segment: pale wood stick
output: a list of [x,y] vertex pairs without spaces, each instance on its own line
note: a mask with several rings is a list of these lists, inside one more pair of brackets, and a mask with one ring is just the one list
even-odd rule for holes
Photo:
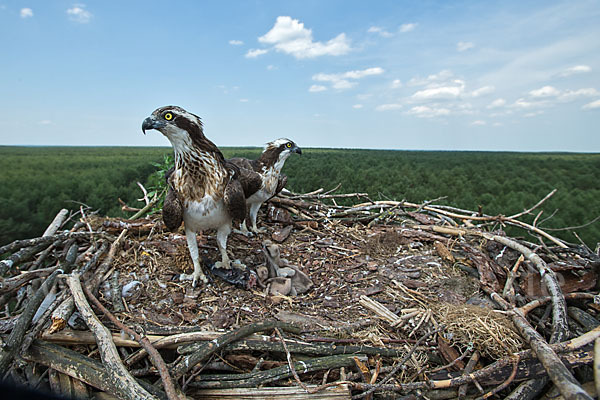
[[42,237],[51,236],[55,234],[63,223],[68,215],[68,210],[66,209],[61,209],[52,222],[47,228],[43,234]]
[[89,328],[94,334],[103,363],[113,374],[110,374],[109,383],[115,395],[122,396],[130,400],[144,399],[148,400],[157,398],[144,389],[129,373],[122,363],[120,357],[109,330],[104,326],[94,314],[83,293],[79,276],[75,274],[68,277],[67,282],[72,293],[76,305],[79,311]]

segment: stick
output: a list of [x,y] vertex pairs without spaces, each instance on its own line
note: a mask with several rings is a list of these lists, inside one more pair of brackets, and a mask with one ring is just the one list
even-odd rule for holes
[[76,305],[80,313],[88,326],[95,336],[101,358],[103,362],[112,372],[108,381],[113,393],[131,400],[144,399],[148,400],[157,398],[145,390],[129,373],[122,363],[115,345],[114,345],[110,331],[98,320],[85,298],[78,275],[69,275],[67,282],[71,291]]
[[554,189],[549,193],[542,199],[532,207],[520,213],[511,216],[507,218],[511,219],[515,219],[527,214],[528,214],[539,206],[556,193],[557,189]]
[[[120,235],[112,244],[107,256],[101,265],[97,268],[96,272],[87,284],[85,285],[91,288],[92,292],[96,293],[100,284],[104,274],[109,270],[121,242],[128,230],[123,230]],[[75,306],[73,297],[69,297],[59,306],[57,308],[52,315],[52,325],[50,328],[50,333],[52,333],[63,329],[74,310]],[[107,245],[105,242],[88,263],[84,266],[80,272],[81,275],[88,270],[92,265],[95,265],[98,259],[106,250]]]
[[593,362],[594,377],[595,385],[597,393],[600,393],[600,338],[595,340],[594,351],[594,364]]
[[52,273],[35,293],[28,302],[16,323],[4,346],[0,350],[0,373],[3,374],[7,371],[17,351],[23,342],[25,333],[31,324],[33,317],[47,294],[54,285],[58,275],[64,272],[70,272],[74,266],[74,262],[77,256],[76,245],[73,245],[69,250],[62,269],[58,269]]
[[17,240],[11,243],[4,246],[0,247],[0,255],[6,253],[15,251],[25,247],[29,247],[34,246],[38,244],[44,243],[48,243],[48,245],[56,241],[62,242],[70,238],[75,239],[84,238],[88,238],[92,234],[100,234],[102,233],[86,232],[67,232],[63,233],[57,234],[54,235],[29,239]]
[[[479,360],[480,356],[478,351],[475,351],[470,358],[465,367],[463,373],[465,374],[469,374],[472,372],[476,365]],[[468,384],[464,384],[459,387],[458,392],[458,399],[462,398],[466,395],[468,387]]]
[[62,270],[58,269],[47,278],[40,288],[28,302],[20,316],[16,324],[6,342],[0,350],[0,374],[4,374],[8,369],[12,361],[24,338],[24,335],[31,323],[33,316],[44,299],[45,295],[55,283],[57,276],[63,272]]
[[423,335],[415,344],[411,349],[401,360],[387,376],[378,384],[366,391],[358,395],[353,396],[352,399],[359,399],[364,397],[377,390],[380,386],[384,385],[391,380],[394,375],[400,370],[405,363],[412,355],[416,350],[420,344],[424,341],[430,336],[435,334],[441,331],[446,328],[444,326],[440,326],[440,327]]
[[244,326],[236,331],[230,332],[215,339],[210,342],[205,344],[197,351],[185,357],[174,366],[171,371],[176,380],[178,379],[193,368],[196,365],[225,345],[254,333],[272,329],[276,327],[292,333],[299,333],[301,329],[293,325],[276,321],[265,321]]
[[284,339],[281,333],[278,328],[274,328],[275,333],[277,334],[283,346],[286,356],[290,370],[293,376],[296,381],[307,393],[311,393],[310,390],[300,379],[293,364],[291,359],[291,355],[288,350]]
[[47,228],[43,234],[42,237],[51,236],[55,234],[64,222],[68,215],[68,210],[66,209],[61,209],[52,222]]
[[147,337],[143,337],[122,323],[100,303],[98,299],[84,285],[83,290],[85,294],[104,315],[119,328],[139,342],[148,353],[153,364],[157,369],[161,377],[167,396],[171,400],[176,400],[180,398],[176,390],[163,359],[157,350],[151,344]]
[[[35,340],[27,352],[23,354],[25,360],[41,364],[79,380],[102,391],[114,393],[109,382],[113,377],[112,371],[107,370],[101,363],[89,357],[84,356],[79,353],[69,349],[39,340]],[[141,380],[138,382],[147,390],[160,399],[167,399],[165,394],[153,386]],[[120,392],[115,394],[119,396]]]
[[[190,386],[196,388],[236,388],[255,387],[259,385],[263,385],[291,377],[292,373],[288,364],[282,366],[263,371],[234,375],[230,374],[224,375],[200,375],[197,382],[190,383]],[[319,358],[315,358],[293,363],[294,368],[301,373],[306,373],[343,367],[350,367],[355,365],[354,358],[357,355],[337,355]],[[349,382],[342,381],[327,385],[333,386],[345,384]],[[358,355],[362,360],[366,360],[366,356]]]
[[513,322],[521,334],[532,348],[538,358],[546,370],[548,375],[565,399],[592,399],[581,387],[568,369],[564,365],[560,359],[540,334],[532,328],[530,324],[520,312],[509,304],[500,296],[496,293],[492,293],[490,297],[505,310],[511,310]]
[[147,204],[139,211],[128,219],[130,220],[134,220],[140,217],[146,213],[161,199],[166,190],[164,190],[160,193],[161,194],[156,196]]

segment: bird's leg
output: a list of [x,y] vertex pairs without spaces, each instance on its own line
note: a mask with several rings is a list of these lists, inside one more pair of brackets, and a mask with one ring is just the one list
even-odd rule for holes
[[231,263],[226,249],[227,241],[228,236],[231,231],[231,227],[228,225],[224,225],[219,227],[217,231],[217,245],[222,257],[222,260],[215,263],[215,268],[220,268],[231,269]]
[[247,229],[246,220],[244,220],[240,225],[240,229],[233,229],[233,232],[236,233],[249,237],[253,236],[253,233]]
[[183,274],[180,276],[180,280],[192,280],[192,286],[195,287],[200,279],[203,283],[207,283],[208,281],[202,270],[201,265],[199,260],[199,256],[198,247],[196,239],[196,234],[193,230],[185,229],[187,242],[190,253],[194,266],[194,271],[192,275],[187,274]]
[[260,233],[264,233],[267,229],[261,228],[262,229],[257,228],[257,217],[259,209],[260,209],[261,203],[252,203],[250,207],[250,211],[249,212],[252,224],[251,232],[256,233],[256,234]]

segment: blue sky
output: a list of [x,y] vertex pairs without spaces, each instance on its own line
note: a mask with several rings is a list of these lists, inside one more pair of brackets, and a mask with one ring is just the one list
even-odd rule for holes
[[0,145],[170,145],[158,132],[140,133],[141,121],[160,105],[175,104],[203,117],[206,135],[219,146],[259,146],[278,137],[290,137],[302,147],[320,147],[465,150],[564,151],[600,152],[600,3],[596,0],[543,1],[238,1],[89,1],[82,4],[68,1],[0,1],[0,37],[4,46],[0,60]]

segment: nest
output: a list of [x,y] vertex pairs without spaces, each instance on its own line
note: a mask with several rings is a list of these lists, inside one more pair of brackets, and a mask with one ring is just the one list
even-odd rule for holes
[[[73,310],[73,277],[81,281],[90,302],[94,292],[100,301],[93,308],[110,330],[130,373],[151,385],[146,388],[159,397],[168,386],[164,379],[154,386],[160,369],[137,351],[138,342],[120,336],[121,324],[159,341],[178,341],[159,349],[174,380],[189,396],[208,396],[208,389],[255,388],[259,397],[258,383],[280,389],[285,386],[326,384],[322,390],[337,390],[342,398],[372,389],[420,394],[434,383],[471,373],[463,361],[478,359],[492,371],[478,381],[486,387],[508,381],[512,371],[510,364],[518,355],[519,373],[511,378],[516,382],[540,375],[526,343],[538,343],[525,335],[522,324],[532,324],[547,339],[558,326],[549,318],[551,298],[545,296],[538,272],[542,267],[551,270],[563,284],[559,289],[571,300],[569,318],[574,336],[587,334],[598,311],[589,290],[595,286],[598,257],[586,248],[567,244],[531,226],[531,231],[546,241],[547,250],[523,241],[506,237],[494,222],[524,226],[519,220],[500,216],[473,217],[471,212],[426,204],[371,200],[364,194],[333,194],[320,191],[302,195],[287,193],[271,200],[259,217],[268,233],[253,237],[231,234],[227,249],[251,270],[257,270],[268,261],[264,242],[275,243],[283,261],[311,279],[310,291],[294,295],[271,292],[267,286],[256,285],[248,273],[231,278],[213,273],[210,284],[195,288],[178,277],[192,271],[192,264],[183,232],[167,232],[158,214],[132,220],[99,217],[80,212],[71,230],[62,219],[46,237],[14,242],[1,248],[2,297],[5,310],[0,329],[13,353],[3,351],[0,362],[15,380],[57,390],[48,377],[57,373],[78,381],[82,375],[43,355],[47,353],[79,365],[85,362],[106,373],[114,367],[100,362],[99,353],[104,351],[91,334],[90,318]],[[219,258],[213,231],[199,235],[198,244],[206,267]],[[85,392],[103,391],[118,395],[119,391],[91,372],[84,382]],[[562,362],[572,367],[589,364],[589,359],[574,351],[563,355]],[[19,325],[16,321],[32,313],[31,308],[40,309],[27,324]],[[33,370],[14,357],[18,349]],[[533,323],[515,318],[515,309]],[[56,268],[77,273],[66,278]],[[336,198],[355,204],[338,206]],[[472,226],[474,217],[482,226]]]
[[507,355],[516,353],[524,348],[523,339],[519,334],[510,318],[504,313],[468,304],[461,305],[443,304],[436,305],[434,313],[438,322],[446,327],[444,337],[463,352],[469,349],[474,349],[484,356],[495,360]]

